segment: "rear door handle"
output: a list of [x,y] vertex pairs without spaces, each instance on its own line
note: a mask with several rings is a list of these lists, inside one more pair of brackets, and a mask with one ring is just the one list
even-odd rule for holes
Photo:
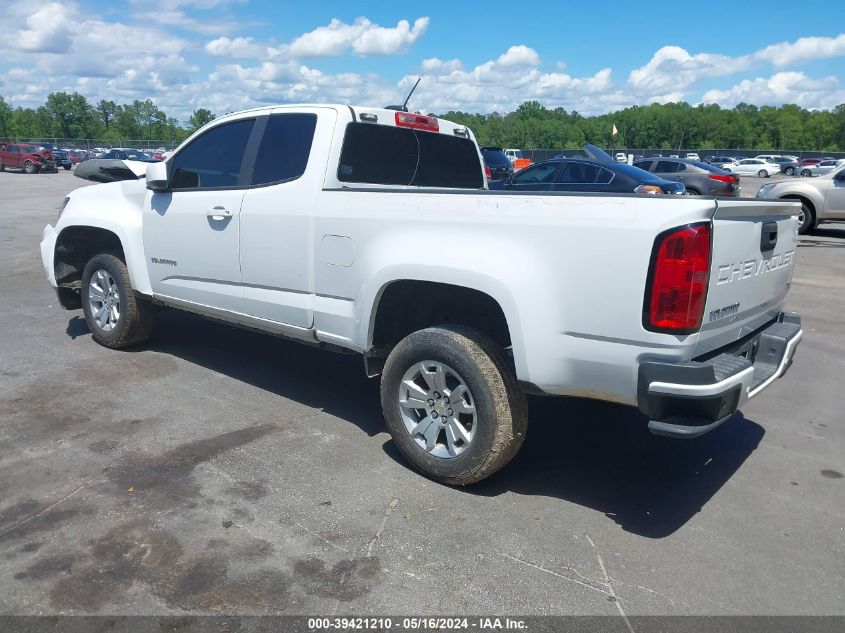
[[207,212],[207,216],[213,220],[220,221],[227,219],[232,217],[232,211],[229,210],[222,206],[216,206]]

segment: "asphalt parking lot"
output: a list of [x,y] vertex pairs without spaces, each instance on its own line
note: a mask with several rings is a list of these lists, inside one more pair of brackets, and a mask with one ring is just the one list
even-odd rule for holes
[[[114,352],[94,344],[79,312],[61,311],[42,269],[38,245],[43,225],[54,221],[59,200],[84,182],[65,172],[32,176],[0,172],[0,614],[108,613],[113,614],[249,613],[434,614],[845,614],[845,431],[839,394],[845,362],[845,224],[828,224],[801,242],[788,308],[803,314],[805,335],[791,371],[733,420],[701,439],[683,442],[648,435],[642,416],[625,407],[577,399],[533,399],[527,443],[510,467],[469,489],[453,489],[426,480],[405,467],[383,427],[376,382],[365,379],[360,358],[323,352],[172,311],[160,312],[154,340],[139,350]],[[742,178],[743,195],[754,196],[759,178]]]

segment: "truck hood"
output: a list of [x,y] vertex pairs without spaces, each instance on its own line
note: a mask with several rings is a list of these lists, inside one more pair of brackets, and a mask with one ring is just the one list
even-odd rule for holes
[[99,183],[113,182],[125,180],[137,180],[145,177],[147,167],[151,163],[131,160],[107,159],[92,159],[79,164],[74,172],[77,177]]

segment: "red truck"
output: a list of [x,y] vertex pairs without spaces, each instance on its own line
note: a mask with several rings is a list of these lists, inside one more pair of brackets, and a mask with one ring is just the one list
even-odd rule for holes
[[4,171],[6,167],[22,169],[25,173],[30,174],[46,171],[57,171],[56,161],[52,153],[48,150],[41,150],[37,145],[25,143],[9,143],[0,148],[0,171]]

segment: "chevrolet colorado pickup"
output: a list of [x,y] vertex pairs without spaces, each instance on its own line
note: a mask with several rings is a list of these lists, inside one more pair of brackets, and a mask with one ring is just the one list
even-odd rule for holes
[[87,161],[77,174],[118,181],[78,189],[63,200],[57,225],[44,227],[41,252],[47,276],[65,309],[82,309],[94,340],[110,349],[139,344],[150,336],[157,306],[167,306],[330,349],[362,354],[367,375],[381,377],[381,402],[387,426],[399,450],[416,469],[440,482],[468,485],[505,466],[521,446],[527,429],[526,393],[590,397],[639,407],[653,433],[689,438],[715,428],[787,370],[802,334],[799,315],[782,311],[795,263],[798,203],[694,197],[488,191],[479,150],[471,130],[444,120],[401,111],[337,105],[263,107],[218,118],[194,134],[164,163]]

